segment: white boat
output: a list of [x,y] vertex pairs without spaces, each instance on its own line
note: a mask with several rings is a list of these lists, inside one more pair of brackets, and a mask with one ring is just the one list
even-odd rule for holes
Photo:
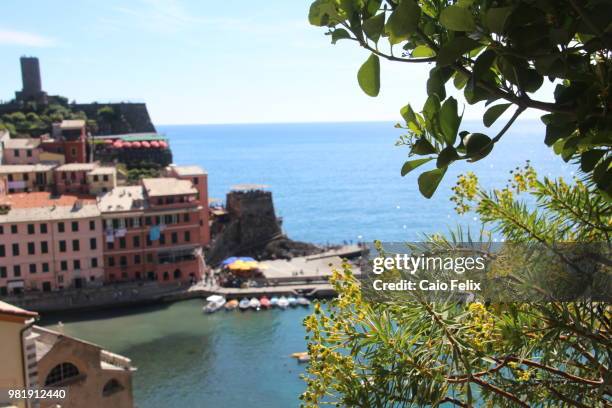
[[279,298],[276,296],[272,296],[270,299],[270,305],[273,307],[279,306],[278,305]]
[[308,307],[310,304],[310,300],[302,296],[298,296],[297,299],[297,304],[303,306]]
[[293,307],[297,306],[297,301],[296,297],[292,296],[289,296],[287,299],[289,306]]
[[285,296],[281,296],[278,300],[278,301],[277,305],[282,309],[284,309],[288,307],[289,306],[289,302],[287,298]]
[[225,305],[226,301],[226,300],[223,296],[217,295],[212,295],[207,298],[206,297],[207,304],[203,307],[203,311],[206,313],[211,313],[215,312],[220,309]]
[[258,310],[260,309],[261,303],[256,297],[254,297],[250,299],[249,303],[249,307],[254,308],[252,309]]
[[250,303],[249,299],[245,298],[244,298],[240,300],[239,305],[239,309],[242,310],[246,310],[250,307]]

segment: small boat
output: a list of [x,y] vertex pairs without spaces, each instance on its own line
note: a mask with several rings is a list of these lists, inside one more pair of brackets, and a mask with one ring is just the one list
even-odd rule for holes
[[239,304],[238,300],[234,299],[228,301],[227,302],[224,306],[225,310],[231,311],[237,308]]
[[242,310],[246,310],[250,307],[250,303],[249,299],[245,298],[244,298],[240,300],[239,305],[239,309]]
[[308,352],[298,352],[296,353],[292,353],[291,356],[292,358],[296,358],[297,359],[299,363],[304,363],[309,361],[310,359],[310,355],[309,357]]
[[217,295],[212,295],[205,299],[208,303],[203,307],[203,311],[206,313],[213,313],[220,309],[225,305],[226,301],[226,300],[223,296]]
[[285,309],[289,306],[289,302],[287,298],[285,296],[281,296],[278,300],[277,304],[281,309]]
[[297,304],[301,306],[308,307],[310,304],[310,300],[302,296],[298,296],[297,299]]
[[272,296],[270,299],[270,305],[273,307],[279,306],[278,305],[279,298],[276,296]]
[[260,298],[260,301],[261,307],[267,309],[271,307],[271,304],[270,299],[269,299],[265,296],[264,296]]
[[259,310],[261,305],[260,301],[255,297],[254,297],[250,299],[249,303],[249,307],[250,307],[256,310]]
[[297,301],[296,297],[290,295],[287,299],[289,306],[293,307],[297,306]]

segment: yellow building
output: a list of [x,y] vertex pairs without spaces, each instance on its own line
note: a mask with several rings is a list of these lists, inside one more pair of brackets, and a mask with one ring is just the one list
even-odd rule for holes
[[[0,303],[0,389],[25,389],[33,386],[32,380],[36,375],[35,369],[28,370],[28,366],[36,365],[36,359],[35,346],[28,338],[31,331],[31,327],[38,315],[34,312],[27,311],[1,301]],[[12,401],[4,400],[0,394],[0,406],[14,406],[22,408],[27,408],[25,401]]]

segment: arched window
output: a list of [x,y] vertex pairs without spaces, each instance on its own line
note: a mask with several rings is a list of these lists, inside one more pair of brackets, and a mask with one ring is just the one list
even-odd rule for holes
[[70,363],[66,362],[57,365],[50,371],[46,378],[45,382],[45,386],[54,386],[59,384],[69,379],[79,376],[80,373],[76,366]]
[[175,279],[177,279],[181,277],[181,271],[180,269],[176,269],[173,274]]
[[103,396],[109,396],[118,392],[122,391],[124,388],[119,382],[119,381],[115,379],[111,379],[104,385],[102,393]]

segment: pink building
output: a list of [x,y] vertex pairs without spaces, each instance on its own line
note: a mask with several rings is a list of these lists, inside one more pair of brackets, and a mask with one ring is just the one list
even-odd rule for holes
[[43,150],[39,147],[41,143],[40,139],[32,138],[5,138],[2,142],[2,163],[12,165],[21,164],[35,164],[40,162],[40,154]]
[[136,280],[178,281],[187,282],[201,279],[205,266],[201,248],[209,244],[208,206],[203,204],[207,202],[206,175],[200,168],[193,168],[189,177],[182,178],[174,177],[143,179],[140,186],[117,187],[99,198],[99,207],[105,224],[105,245],[104,252],[106,269],[106,280],[110,282]]
[[46,192],[27,193],[6,195],[0,202],[0,295],[36,290],[48,291],[66,288],[101,285],[104,277],[102,231],[100,212],[94,200],[65,195],[55,198]]

